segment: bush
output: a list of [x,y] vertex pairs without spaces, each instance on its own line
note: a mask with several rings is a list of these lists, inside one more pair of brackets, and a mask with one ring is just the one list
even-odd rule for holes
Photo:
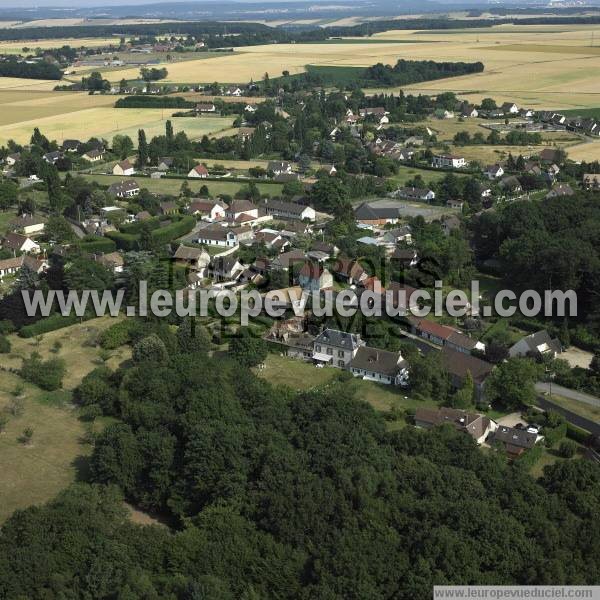
[[33,353],[29,359],[23,359],[23,363],[19,373],[23,379],[32,383],[47,391],[53,391],[61,388],[64,375],[66,370],[64,359],[53,358],[43,361],[38,353]]
[[528,470],[541,458],[544,448],[542,444],[537,444],[532,448],[528,450],[515,460],[515,464],[519,465],[526,470]]
[[99,345],[106,350],[112,350],[129,343],[130,339],[131,321],[125,320],[111,326],[102,332],[99,338]]
[[106,237],[112,240],[120,250],[129,251],[137,250],[139,245],[139,237],[138,235],[119,232],[117,231],[106,232]]
[[104,237],[89,235],[81,239],[77,244],[78,247],[85,252],[90,254],[101,253],[110,253],[115,251],[117,247],[115,241]]
[[543,431],[545,440],[546,447],[553,447],[557,443],[564,438],[567,433],[567,423],[563,423],[558,426],[554,428]]
[[560,446],[558,451],[560,456],[564,458],[572,458],[575,454],[577,450],[577,444],[573,441],[568,439],[561,442]]
[[567,437],[581,444],[587,444],[591,436],[591,434],[585,430],[578,427],[570,423],[567,423]]
[[48,317],[41,319],[33,324],[22,327],[18,334],[20,337],[27,338],[31,338],[75,324],[83,320],[93,318],[92,314],[82,317],[72,314],[68,316],[64,316],[59,313],[54,313]]
[[10,341],[6,336],[2,335],[0,335],[0,354],[5,354],[9,353],[11,349],[11,345]]

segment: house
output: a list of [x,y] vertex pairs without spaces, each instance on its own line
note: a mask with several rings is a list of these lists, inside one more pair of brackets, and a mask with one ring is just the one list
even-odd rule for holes
[[318,171],[321,172],[325,172],[327,175],[331,176],[336,175],[337,171],[336,167],[332,164],[323,164],[318,167]]
[[382,107],[367,107],[359,110],[359,114],[360,118],[374,117],[377,123],[381,125],[384,124],[388,124],[389,120],[388,116],[389,112]]
[[434,155],[432,161],[432,166],[435,168],[462,168],[466,166],[466,161],[464,157],[461,157],[449,155]]
[[364,380],[372,381],[387,385],[399,385],[404,386],[408,385],[408,375],[409,367],[408,362],[404,360],[400,352],[393,352],[365,346],[359,346],[354,356],[348,365],[350,372],[356,377],[360,377]]
[[216,112],[216,107],[214,103],[198,103],[195,108],[196,112],[205,113],[212,113]]
[[96,257],[96,261],[98,262],[115,273],[122,273],[124,269],[124,260],[122,256],[119,252],[111,252],[113,253],[104,254],[100,256]]
[[229,256],[218,256],[213,259],[208,266],[208,275],[216,281],[228,281],[235,280],[244,270],[244,266],[235,257]]
[[494,434],[493,441],[502,447],[510,458],[515,458],[519,456],[529,449],[533,448],[538,441],[543,438],[539,434],[536,428],[519,429],[502,425],[499,425]]
[[473,104],[463,104],[460,114],[461,118],[475,118],[479,116],[479,112]]
[[449,208],[455,209],[461,211],[463,210],[464,205],[464,201],[460,199],[450,199],[446,202],[446,206]]
[[67,152],[76,153],[80,151],[81,146],[83,145],[81,141],[74,139],[68,139],[63,142],[62,147],[62,151]]
[[404,144],[407,146],[422,146],[424,143],[424,138],[420,136],[410,136],[404,140]]
[[14,233],[7,233],[2,241],[2,248],[8,250],[25,253],[38,254],[41,249],[39,245],[28,236],[12,232]]
[[238,221],[243,216],[248,217],[248,222],[258,218],[259,214],[259,208],[249,200],[241,199],[239,200],[233,200],[226,210],[225,213],[226,218],[230,221]]
[[196,216],[200,216],[204,219],[212,222],[225,219],[226,214],[227,204],[221,201],[203,200],[195,200],[197,201],[192,201],[187,210],[188,213]]
[[238,97],[242,96],[243,92],[242,89],[236,86],[231,86],[225,90],[225,95],[231,96]]
[[302,263],[306,260],[306,254],[301,250],[291,250],[291,251],[283,253],[273,259],[270,266],[272,270],[282,270],[287,271],[295,265]]
[[503,113],[504,114],[518,114],[519,112],[519,108],[515,103],[505,102],[505,104],[504,102],[500,108],[500,109]]
[[502,178],[499,183],[499,187],[505,192],[511,194],[517,194],[522,192],[522,186],[518,178],[514,176],[508,176]]
[[509,349],[509,357],[520,357],[531,356],[540,359],[547,356],[554,358],[563,351],[560,341],[556,338],[552,339],[547,330],[542,330],[522,338]]
[[546,196],[546,199],[550,199],[554,198],[574,196],[575,192],[570,185],[565,183],[561,183],[553,188]]
[[392,264],[396,263],[402,269],[415,267],[418,263],[418,256],[417,251],[413,249],[401,248],[397,248],[391,256]]
[[0,281],[7,276],[18,274],[21,270],[24,267],[35,273],[39,274],[47,270],[48,266],[49,266],[47,261],[38,259],[25,254],[20,256],[7,259],[0,260]]
[[108,193],[113,196],[120,198],[128,198],[137,196],[140,192],[140,188],[136,181],[132,180],[124,180],[117,183],[112,184],[108,189]]
[[447,424],[450,424],[458,431],[466,433],[472,437],[477,444],[481,444],[486,440],[488,436],[496,430],[497,424],[487,416],[462,410],[446,407],[437,408],[423,407],[418,407],[415,412],[415,426],[427,429]]
[[201,248],[189,247],[182,245],[180,245],[175,252],[173,256],[174,261],[179,264],[184,265],[203,274],[210,262],[210,255],[205,249]]
[[247,104],[244,109],[244,111],[251,114],[256,112],[257,110],[257,109],[254,105],[248,104]]
[[20,159],[21,157],[20,153],[18,153],[8,154],[5,160],[7,166],[11,167],[15,165]]
[[498,164],[487,166],[484,173],[488,179],[493,180],[499,178],[503,176],[505,172],[502,166]]
[[252,239],[253,235],[252,229],[248,227],[230,228],[226,228],[219,226],[214,226],[201,229],[197,232],[198,237],[194,241],[195,243],[213,246],[234,247],[239,245],[239,242],[248,239]]
[[419,290],[408,285],[402,284],[393,280],[388,285],[385,291],[385,296],[386,312],[391,315],[396,314],[400,316],[405,316],[412,312],[419,310],[419,306],[417,298],[417,293]]
[[339,248],[333,244],[322,241],[314,241],[310,248],[311,251],[324,253],[329,257],[335,257],[339,252]]
[[10,225],[13,230],[20,232],[27,236],[38,234],[44,231],[45,225],[45,219],[25,214],[11,221]]
[[449,337],[456,331],[454,329],[427,319],[420,319],[422,320],[417,320],[412,323],[412,332],[417,335],[432,342],[437,345],[444,346]]
[[453,331],[446,341],[445,346],[453,350],[467,354],[471,354],[475,350],[484,352],[486,347],[485,344],[458,331]]
[[188,178],[201,178],[203,179],[208,177],[209,173],[206,167],[202,164],[198,164],[191,169],[187,175]]
[[587,190],[591,190],[596,191],[600,190],[600,174],[584,174],[582,180],[583,187]]
[[412,237],[412,231],[410,225],[405,225],[399,228],[387,230],[382,236],[384,243],[394,245],[401,243],[410,245],[413,242]]
[[361,265],[355,260],[347,258],[337,258],[333,270],[334,275],[350,284],[358,283],[368,278],[368,275]]
[[487,362],[468,354],[454,350],[446,346],[441,350],[441,359],[442,365],[450,377],[450,382],[453,389],[459,389],[463,387],[465,379],[469,372],[473,380],[476,399],[479,401],[483,398],[485,381],[493,369],[493,365]]
[[429,202],[435,199],[435,192],[432,190],[424,188],[408,187],[402,187],[392,193],[393,196],[413,201],[420,201]]
[[124,176],[132,176],[135,172],[134,166],[131,164],[129,160],[126,159],[116,163],[113,168],[113,175]]
[[166,202],[161,202],[159,205],[159,210],[160,214],[164,216],[177,214],[179,212],[179,208],[176,202],[170,201]]
[[61,151],[53,151],[47,153],[43,155],[43,159],[49,164],[55,165],[58,161],[62,159],[64,155]]
[[288,175],[292,175],[292,167],[291,163],[284,161],[270,161],[267,166],[267,172],[272,173],[275,177],[283,174]]
[[373,203],[363,202],[355,209],[354,214],[356,221],[365,225],[378,225],[393,224],[397,223],[400,218],[400,207],[391,205],[382,204],[378,202],[377,204]]
[[333,276],[329,271],[320,264],[306,261],[298,273],[298,282],[301,288],[310,292],[333,288]]
[[157,167],[158,171],[165,172],[169,171],[173,166],[175,160],[171,157],[162,157],[158,159],[158,163]]
[[105,156],[104,150],[98,149],[92,149],[83,154],[82,157],[85,160],[92,163],[99,162],[103,160]]
[[244,143],[251,139],[254,134],[256,130],[256,128],[252,127],[240,127],[238,130],[237,134],[239,139]]
[[275,199],[266,199],[262,206],[267,214],[279,218],[288,219],[307,220],[313,222],[316,218],[316,211],[312,207],[293,202],[288,202]]
[[327,364],[339,368],[346,368],[355,356],[359,348],[365,345],[359,334],[353,334],[331,329],[326,329],[314,339],[312,359],[316,362],[322,364]]
[[149,212],[144,210],[139,212],[135,215],[135,220],[141,222],[146,221],[152,218],[152,216]]
[[450,119],[454,118],[454,112],[443,109],[438,109],[434,111],[434,116],[439,119]]
[[441,222],[441,225],[444,235],[448,236],[454,231],[459,230],[461,226],[461,222],[459,218],[454,215],[449,215],[451,216],[444,217]]
[[550,148],[545,148],[539,153],[539,157],[542,162],[547,163],[559,163],[561,158],[561,154],[559,150]]

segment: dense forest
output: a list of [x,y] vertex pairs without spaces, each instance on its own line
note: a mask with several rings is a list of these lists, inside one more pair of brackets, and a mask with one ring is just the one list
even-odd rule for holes
[[57,65],[48,62],[42,61],[32,63],[24,61],[14,56],[0,56],[0,77],[12,77],[32,79],[55,80],[61,80],[63,73]]
[[[595,584],[600,578],[600,468],[587,460],[568,461],[548,467],[539,482],[495,453],[482,453],[470,437],[444,428],[430,433],[409,427],[389,433],[384,418],[350,392],[343,375],[325,389],[301,393],[274,388],[250,373],[241,344],[234,357],[208,358],[206,334],[184,322],[175,334],[168,326],[147,324],[136,332],[132,364],[113,373],[103,366],[86,377],[75,395],[80,404],[100,406],[102,411],[117,418],[97,439],[91,460],[92,485],[79,483],[45,506],[16,512],[0,531],[0,597],[40,599],[68,597],[194,599],[273,598],[430,599],[432,584]],[[133,525],[125,516],[121,494],[142,508],[162,514],[172,527]]]

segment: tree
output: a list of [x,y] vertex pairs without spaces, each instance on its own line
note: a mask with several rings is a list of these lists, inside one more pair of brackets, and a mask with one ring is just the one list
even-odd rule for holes
[[514,357],[499,365],[494,369],[486,382],[486,397],[489,401],[498,403],[509,408],[518,409],[532,404],[536,396],[535,386],[538,376],[538,369],[533,360],[524,358]]
[[146,134],[144,129],[138,129],[138,153],[136,165],[140,168],[145,168],[148,162],[149,155],[148,154],[148,146],[146,138]]
[[33,437],[34,431],[31,427],[26,427],[28,428],[25,428],[21,437],[21,442],[24,444],[30,444]]
[[70,289],[75,290],[95,290],[100,291],[109,289],[113,286],[114,280],[112,272],[99,262],[83,257],[81,257],[74,260],[65,270],[64,280]]
[[229,347],[229,354],[242,365],[248,367],[256,366],[264,361],[267,355],[267,348],[266,343],[262,338],[258,337],[250,332],[244,327],[230,342]]
[[210,340],[205,328],[198,323],[194,318],[185,318],[179,326],[177,333],[177,340],[181,352],[190,353],[201,352],[206,353],[210,347]]
[[133,142],[129,136],[125,135],[118,134],[113,137],[112,142],[112,150],[114,154],[118,155],[121,160],[125,159],[133,153],[134,146]]
[[151,362],[162,363],[166,362],[168,355],[166,347],[163,341],[155,334],[152,334],[143,338],[134,346],[132,357],[135,362]]
[[48,239],[58,243],[64,243],[73,240],[74,236],[74,232],[66,218],[60,215],[53,215],[49,217],[44,230],[45,235]]
[[100,72],[92,72],[89,77],[82,78],[82,88],[91,91],[106,91],[110,89],[110,82],[104,79],[103,78]]
[[452,406],[461,409],[468,409],[475,405],[475,390],[473,378],[470,372],[467,372],[462,388],[455,393],[451,400]]
[[572,458],[575,454],[577,450],[577,444],[572,440],[566,439],[568,440],[563,440],[560,444],[558,451],[559,455],[565,458]]
[[171,120],[167,120],[165,126],[166,142],[168,151],[172,151],[174,143],[174,135],[173,126]]
[[8,209],[16,204],[18,199],[18,195],[19,189],[17,184],[9,180],[2,180],[0,183],[0,210],[4,210]]
[[0,354],[5,354],[10,353],[11,348],[11,344],[9,339],[4,335],[0,335]]
[[484,110],[494,110],[498,107],[494,99],[490,98],[484,98],[481,103],[481,108]]
[[53,358],[43,361],[38,353],[34,351],[29,359],[23,359],[22,365],[19,374],[27,381],[34,384],[47,391],[53,391],[58,389],[62,386],[62,382],[66,369],[64,360],[57,358]]

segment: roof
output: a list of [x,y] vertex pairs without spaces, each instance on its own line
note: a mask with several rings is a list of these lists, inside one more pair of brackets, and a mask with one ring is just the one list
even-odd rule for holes
[[31,215],[23,215],[12,220],[10,224],[15,227],[24,227],[43,224],[46,222],[46,219],[41,217],[34,217]]
[[112,252],[98,257],[97,261],[106,266],[116,267],[124,265],[124,260],[122,256],[119,252]]
[[361,346],[352,360],[349,365],[350,368],[362,369],[389,376],[394,377],[403,366],[407,366],[406,361],[403,361],[400,352],[393,352],[365,346]]
[[477,340],[455,330],[448,338],[448,342],[455,345],[469,350],[470,351],[476,348],[477,344]]
[[202,256],[207,255],[206,251],[202,248],[197,248],[180,245],[177,249],[172,258],[183,260],[196,260]]
[[432,426],[442,425],[447,423],[452,424],[457,430],[467,432],[475,439],[479,439],[487,430],[491,422],[489,418],[483,415],[476,413],[472,413],[462,410],[446,407],[436,408],[418,407],[415,412],[415,421],[428,424]]
[[115,195],[129,191],[140,190],[139,186],[136,181],[132,180],[127,180],[112,184],[108,189],[108,192]]
[[434,193],[430,189],[411,187],[403,187],[398,189],[398,194],[406,198],[418,198],[418,199],[427,197],[429,194]]
[[358,262],[353,259],[345,258],[338,258],[333,269],[334,272],[354,279],[358,279],[366,273],[362,266]]
[[133,168],[134,165],[130,163],[130,161],[126,159],[124,160],[119,162],[114,166],[116,167],[117,166],[121,167],[122,170],[127,170]]
[[264,204],[268,210],[273,210],[273,211],[289,213],[294,214],[300,216],[305,209],[310,208],[305,205],[303,205],[293,202],[289,202],[273,199],[267,199]]
[[575,194],[574,190],[573,190],[569,184],[562,183],[555,187],[548,193],[546,197],[549,198],[571,196]]
[[549,351],[552,351],[556,353],[561,353],[562,349],[559,339],[552,339],[547,330],[541,330],[523,338],[519,341],[524,341],[527,345],[530,352],[542,354]]
[[149,212],[144,210],[145,211],[141,211],[136,214],[136,218],[141,221],[147,220],[152,218],[152,216]]
[[319,279],[325,270],[319,263],[314,263],[307,260],[299,271],[299,275],[304,277],[308,277],[311,279]]
[[29,239],[27,236],[16,233],[7,233],[4,238],[2,244],[3,247],[12,249],[19,250],[23,245]]
[[291,163],[284,161],[270,161],[267,166],[267,171],[287,171],[292,169]]
[[162,157],[158,159],[158,164],[164,164],[168,166],[170,166],[172,165],[174,161],[173,157]]
[[357,220],[365,220],[394,219],[399,217],[399,207],[375,207],[366,202],[359,205],[354,211],[354,215]]
[[473,380],[478,383],[482,383],[491,372],[493,368],[492,364],[465,353],[453,350],[447,347],[443,347],[441,353],[442,363],[446,371],[450,374],[460,378],[466,377],[467,373],[471,373]]
[[441,339],[445,340],[449,339],[452,334],[455,333],[455,330],[449,327],[445,326],[433,321],[426,319],[421,319],[417,325],[417,329]]
[[219,240],[223,241],[227,239],[229,233],[234,233],[233,229],[230,229],[218,226],[213,228],[204,228],[198,231],[198,239]]
[[496,429],[494,439],[516,448],[532,448],[535,444],[537,440],[537,433],[533,433],[529,432],[525,429],[518,429],[501,425]]
[[294,262],[298,262],[305,259],[305,253],[300,250],[293,250],[281,254],[272,261],[272,264],[278,265],[282,268],[289,268]]
[[199,174],[200,175],[208,175],[208,171],[206,167],[203,164],[199,164],[195,166],[190,170]]
[[177,210],[178,206],[175,202],[171,201],[166,201],[168,202],[161,202],[160,204],[160,208],[162,211],[166,211]]
[[257,206],[249,200],[245,199],[233,200],[228,208],[228,212],[233,214],[241,212],[245,212],[255,210],[257,210]]
[[349,349],[353,350],[358,348],[360,344],[360,337],[357,335],[333,329],[326,329],[315,338],[315,344],[324,344],[340,348]]

